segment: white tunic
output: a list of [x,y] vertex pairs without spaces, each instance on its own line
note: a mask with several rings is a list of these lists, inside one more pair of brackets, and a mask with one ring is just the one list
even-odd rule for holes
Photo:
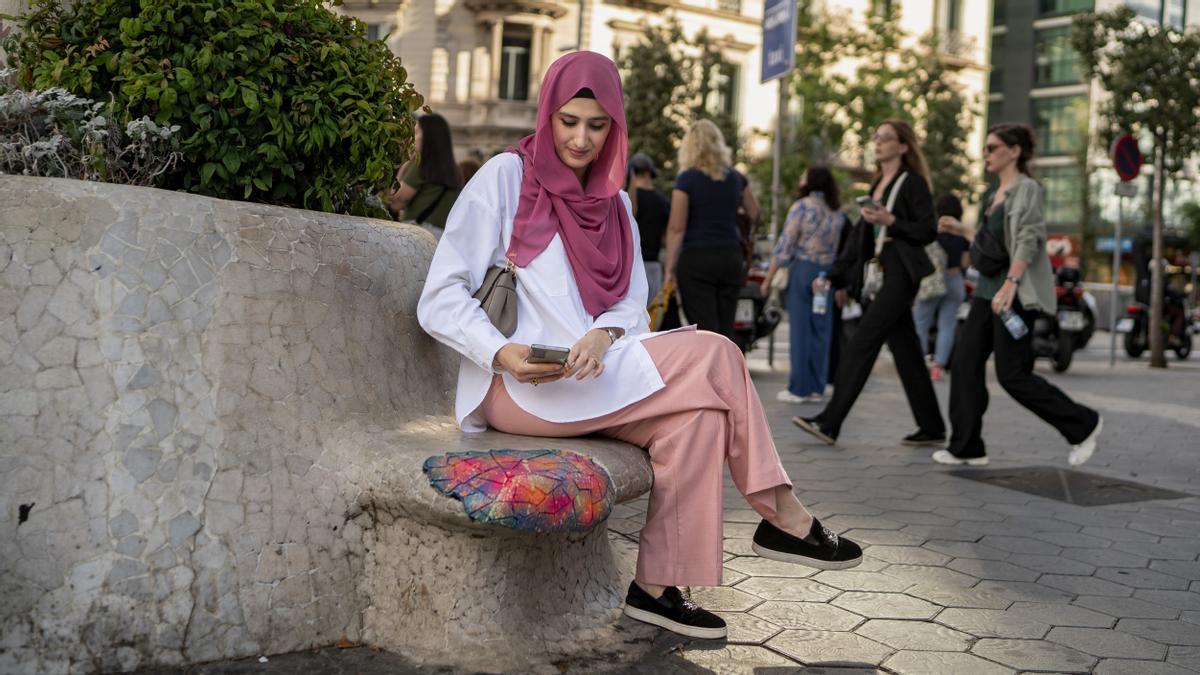
[[625,329],[625,334],[604,355],[605,370],[599,378],[567,378],[537,386],[519,383],[511,374],[503,373],[503,382],[512,400],[528,413],[550,422],[572,422],[604,416],[641,400],[665,386],[653,361],[640,341],[648,337],[647,281],[641,260],[640,241],[627,194],[621,193],[632,230],[634,262],[627,296],[598,317],[591,317],[584,307],[560,237],[556,234],[545,250],[524,268],[517,268],[517,330],[507,339],[491,323],[478,301],[472,297],[490,267],[504,264],[519,198],[523,167],[518,155],[503,152],[484,164],[462,191],[449,214],[444,232],[435,253],[418,306],[418,320],[425,331],[462,355],[454,414],[463,432],[477,432],[487,429],[480,407],[495,373],[491,365],[497,351],[508,342],[571,347],[590,329],[608,327]]

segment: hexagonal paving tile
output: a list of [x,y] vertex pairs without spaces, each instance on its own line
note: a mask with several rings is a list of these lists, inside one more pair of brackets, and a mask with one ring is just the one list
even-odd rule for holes
[[869,591],[888,591],[899,592],[904,590],[913,584],[909,582],[877,572],[862,572],[855,570],[844,570],[840,571],[823,571],[814,576],[814,580],[842,590]]
[[1164,560],[1154,560],[1149,563],[1149,568],[1153,570],[1173,575],[1180,578],[1189,580],[1200,579],[1200,561]]
[[756,556],[752,549],[752,540],[741,538],[725,538],[723,544],[723,550],[728,553],[738,556]]
[[1140,660],[1112,659],[1102,659],[1093,671],[1093,675],[1193,675],[1195,671],[1163,662]]
[[1096,536],[1116,542],[1154,543],[1158,540],[1157,536],[1131,529],[1114,527],[1101,527],[1091,526],[1080,529],[1082,533]]
[[1017,553],[1056,555],[1062,550],[1059,546],[1026,537],[989,535],[982,538],[979,542],[997,549]]
[[1043,573],[1056,574],[1081,575],[1087,576],[1095,573],[1097,567],[1093,565],[1059,556],[1055,556],[1028,554],[1013,554],[1007,558],[1007,562]]
[[1096,576],[1129,587],[1159,590],[1188,590],[1188,580],[1172,575],[1144,568],[1102,568],[1096,572]]
[[880,516],[850,515],[839,515],[821,522],[835,532],[839,533],[856,528],[892,530],[900,530],[905,524]]
[[891,563],[925,565],[943,565],[950,561],[949,556],[918,547],[908,546],[872,546],[864,553],[871,557]]
[[846,592],[834,599],[833,604],[861,615],[871,618],[916,619],[930,619],[941,609],[928,602],[911,596],[893,593],[857,592]]
[[764,600],[791,601],[827,601],[833,598],[841,591],[808,579],[795,579],[772,577],[753,577],[738,585],[738,589]]
[[903,674],[910,673],[924,675],[962,675],[968,673],[972,675],[1006,675],[1015,671],[970,654],[955,652],[915,651],[900,651],[889,658],[882,664],[884,668]]
[[1084,607],[1119,618],[1174,619],[1179,616],[1180,610],[1175,609],[1133,598],[1102,596],[1080,596],[1074,600],[1072,604]]
[[889,576],[906,581],[911,585],[924,585],[938,587],[967,588],[976,584],[979,580],[975,577],[953,570],[935,566],[894,564],[883,569],[882,573]]
[[748,575],[731,569],[727,566],[724,566],[722,572],[722,586],[732,586],[748,578]]
[[1188,646],[1173,646],[1168,649],[1167,662],[1200,672],[1200,647]]
[[949,608],[936,615],[937,622],[978,637],[1040,639],[1051,629],[1050,625],[1021,615],[1000,610]]
[[1036,602],[1016,602],[1008,609],[1011,613],[1055,626],[1066,626],[1104,628],[1111,628],[1117,620],[1112,617],[1086,608],[1063,604]]
[[1133,595],[1134,588],[1096,577],[1047,574],[1038,579],[1038,584],[1065,591],[1077,595],[1092,595],[1126,597]]
[[879,619],[872,619],[855,629],[855,633],[897,649],[944,651],[964,651],[970,646],[972,636],[942,625],[920,621],[914,621]]
[[749,523],[725,522],[723,529],[724,536],[727,538],[742,539],[751,539],[757,528],[757,523]]
[[1146,567],[1149,559],[1143,555],[1113,549],[1075,548],[1067,548],[1061,553],[1063,557],[1099,567]]
[[[1195,538],[1185,539],[1164,537],[1153,546],[1154,558],[1162,560],[1172,560],[1184,562],[1195,561],[1200,552],[1200,543]],[[1113,544],[1113,549],[1138,554],[1145,550],[1145,544],[1125,542],[1118,542]]]
[[905,511],[889,511],[887,515],[890,519],[900,521],[906,524],[919,525],[952,526],[958,524],[958,519],[950,518],[933,512]]
[[824,631],[849,631],[866,620],[861,616],[829,604],[813,602],[788,602],[768,601],[750,610],[750,614],[787,629],[800,629]]
[[958,527],[946,527],[922,525],[907,525],[900,531],[928,539],[947,540],[965,542],[977,542],[980,538],[980,534],[966,526]]
[[807,665],[824,665],[877,666],[892,653],[892,649],[853,633],[799,630],[786,630],[767,642],[768,646]]
[[1076,532],[1036,532],[1032,536],[1036,539],[1059,546],[1083,548],[1106,548],[1112,545],[1111,541],[1103,538]]
[[1127,633],[1145,638],[1165,645],[1183,645],[1200,646],[1200,630],[1196,626],[1186,622],[1174,620],[1150,619],[1126,619],[1118,621],[1116,628]]
[[783,628],[763,619],[744,612],[721,612],[714,612],[726,621],[728,628],[728,642],[732,644],[761,644],[780,632]]
[[759,597],[735,588],[727,587],[705,587],[692,589],[692,597],[694,601],[704,608],[710,611],[745,611],[758,604],[762,601]]
[[955,507],[946,506],[933,509],[933,513],[944,516],[949,519],[956,521],[965,521],[969,522],[980,521],[987,521],[998,522],[1004,520],[1004,516],[1000,514],[984,509],[978,509],[962,507]]
[[768,576],[792,578],[805,578],[816,574],[819,570],[801,565],[772,560],[753,555],[736,557],[725,563],[725,567],[749,576]]
[[1066,603],[1073,599],[1074,594],[1066,592],[1036,583],[1012,581],[1003,581],[983,580],[973,588],[1005,597],[1015,601],[1044,602],[1059,602]]
[[985,658],[1017,669],[1062,671],[1073,672],[1086,671],[1098,660],[1094,657],[1067,647],[1047,642],[1035,640],[986,638],[980,640],[972,647],[971,652]]
[[1004,561],[973,559],[955,559],[948,564],[949,568],[981,579],[1009,581],[1036,581],[1042,574]]
[[879,530],[856,528],[846,532],[841,536],[864,545],[885,545],[920,546],[925,542],[924,538],[896,530]]
[[1015,602],[1010,598],[997,594],[973,588],[966,588],[918,585],[906,590],[906,594],[923,599],[943,607],[989,609],[1005,609]]
[[1166,654],[1166,646],[1118,630],[1071,627],[1055,627],[1046,635],[1045,640],[1065,645],[1095,656],[1116,658],[1121,657],[1140,659],[1161,660]]
[[1200,610],[1200,593],[1181,591],[1139,589],[1134,592],[1134,597],[1140,599],[1178,609],[1185,610]]
[[727,523],[751,523],[756,525],[762,520],[762,516],[752,509],[747,509],[725,508],[723,515],[723,520]]
[[1200,611],[1188,610],[1181,613],[1179,618],[1184,621],[1198,625],[1200,625]]
[[771,650],[760,646],[748,645],[729,645],[722,647],[714,647],[701,642],[696,642],[682,648],[679,653],[680,658],[718,675],[740,675],[751,672],[773,672],[777,669],[783,669],[797,666],[795,662]]
[[972,541],[968,542],[944,540],[931,540],[923,544],[923,548],[929,549],[957,558],[970,558],[1000,560],[1007,559],[1012,553]]

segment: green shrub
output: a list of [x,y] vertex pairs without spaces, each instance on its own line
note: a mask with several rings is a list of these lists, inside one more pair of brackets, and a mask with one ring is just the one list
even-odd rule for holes
[[121,122],[148,116],[160,125],[179,125],[183,158],[176,171],[163,176],[160,186],[214,196],[357,214],[373,213],[372,196],[392,184],[395,170],[412,152],[413,112],[423,104],[401,64],[382,42],[366,40],[361,23],[332,13],[316,0],[78,0],[67,6],[58,0],[34,0],[21,30],[5,46],[18,65],[20,82],[28,89],[63,88],[77,95],[102,99],[111,97],[116,115]]

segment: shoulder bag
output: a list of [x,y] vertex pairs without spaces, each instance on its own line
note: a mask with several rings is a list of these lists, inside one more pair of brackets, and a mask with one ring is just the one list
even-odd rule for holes
[[[887,236],[887,226],[882,226],[876,239],[873,257],[864,265],[863,274],[862,297],[868,300],[873,300],[883,286],[883,268],[879,258]],[[903,172],[897,179],[887,201],[886,209],[889,213],[893,210],[896,199],[907,176],[907,172]]]
[[916,299],[920,301],[943,297],[946,293],[945,274],[948,258],[946,251],[939,242],[935,241],[925,246],[925,251],[936,270],[921,280]]
[[994,277],[1006,273],[1010,265],[1010,258],[1003,241],[997,240],[989,228],[985,217],[984,221],[977,231],[970,249],[971,266],[975,268],[982,276]]
[[512,336],[517,326],[516,266],[508,260],[503,267],[498,265],[489,268],[480,287],[473,295],[480,303],[492,324],[507,338]]

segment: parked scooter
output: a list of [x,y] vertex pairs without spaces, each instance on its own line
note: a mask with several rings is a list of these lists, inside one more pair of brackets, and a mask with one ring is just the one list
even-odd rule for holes
[[[1194,322],[1187,319],[1182,293],[1172,292],[1165,295],[1164,322],[1164,330],[1166,334],[1166,347],[1174,352],[1181,361],[1190,357],[1193,343],[1193,334],[1196,330]],[[1131,358],[1138,358],[1149,346],[1149,307],[1145,304],[1137,302],[1126,306],[1126,316],[1119,321],[1116,328],[1117,332],[1124,333],[1124,349]]]
[[1060,331],[1070,332],[1073,339],[1073,350],[1084,349],[1095,328],[1095,313],[1086,301],[1080,271],[1076,268],[1062,267],[1057,270],[1056,277],[1057,317]]
[[733,340],[741,349],[743,353],[748,353],[758,339],[770,336],[782,319],[783,308],[761,294],[761,285],[766,277],[767,268],[762,261],[751,266],[746,283],[742,288],[735,312],[734,333]]

